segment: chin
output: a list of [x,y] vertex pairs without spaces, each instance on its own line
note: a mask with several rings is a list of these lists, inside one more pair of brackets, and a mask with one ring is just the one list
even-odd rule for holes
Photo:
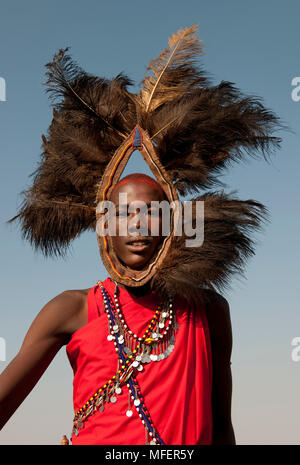
[[147,266],[149,262],[151,257],[147,258],[143,257],[138,258],[136,257],[131,260],[128,260],[126,264],[126,266],[134,270],[141,270]]
[[127,264],[128,267],[134,270],[141,270],[147,266],[148,262],[147,260],[144,264],[144,262],[138,263],[133,263]]

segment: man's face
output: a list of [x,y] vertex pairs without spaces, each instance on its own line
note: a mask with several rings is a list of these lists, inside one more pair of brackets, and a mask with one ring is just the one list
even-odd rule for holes
[[[162,224],[161,210],[156,207],[151,206],[151,201],[159,201],[166,200],[166,196],[160,187],[156,187],[154,182],[140,181],[131,180],[116,186],[111,195],[110,201],[114,203],[116,208],[116,235],[111,237],[115,252],[121,262],[125,265],[135,270],[142,269],[149,261],[159,246],[162,240],[162,233],[161,222]],[[138,206],[143,202],[147,205],[147,209],[140,210]],[[158,236],[151,235],[151,231],[158,231]],[[125,235],[119,235],[120,230],[123,231]],[[120,200],[119,194],[125,194],[127,196],[122,195]],[[122,198],[127,200],[124,204]],[[130,204],[130,213],[128,208]]]

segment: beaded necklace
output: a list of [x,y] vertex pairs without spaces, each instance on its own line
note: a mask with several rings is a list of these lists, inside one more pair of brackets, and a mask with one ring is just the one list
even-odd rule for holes
[[78,435],[88,417],[97,411],[104,411],[104,405],[109,402],[116,403],[118,395],[123,393],[122,387],[127,386],[128,390],[128,408],[125,415],[132,417],[131,399],[145,428],[145,443],[153,445],[158,444],[165,445],[155,428],[141,393],[140,387],[136,378],[136,374],[143,370],[143,364],[160,361],[167,357],[174,349],[175,339],[175,332],[178,327],[172,308],[173,304],[170,298],[166,310],[159,306],[143,336],[139,337],[128,328],[118,302],[118,286],[115,281],[114,302],[109,295],[100,280],[98,284],[103,296],[104,309],[107,314],[109,327],[108,341],[113,341],[118,357],[118,364],[117,373],[91,397],[83,407],[76,412],[73,422],[72,434]]
[[169,300],[167,310],[163,310],[159,305],[144,335],[140,338],[129,329],[121,312],[117,298],[118,290],[118,285],[115,281],[115,288],[114,297],[115,309],[112,307],[113,322],[108,307],[108,302],[112,305],[111,299],[100,284],[101,290],[104,297],[105,305],[105,310],[108,316],[109,324],[109,334],[107,338],[110,341],[115,341],[116,352],[117,350],[116,340],[123,345],[126,353],[130,355],[135,354],[135,359],[133,367],[138,368],[140,372],[143,368],[142,364],[154,361],[159,361],[167,357],[174,348],[175,339],[172,330],[176,325],[172,307],[173,306],[172,299]]

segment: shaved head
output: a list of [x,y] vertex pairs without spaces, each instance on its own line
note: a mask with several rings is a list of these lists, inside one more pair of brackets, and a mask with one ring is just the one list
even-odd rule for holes
[[130,184],[133,185],[138,185],[141,183],[150,186],[156,190],[162,196],[161,200],[168,200],[165,192],[161,186],[156,180],[149,176],[145,174],[141,173],[134,173],[126,176],[119,181],[114,187],[111,193],[110,198],[113,202],[120,190],[122,186]]

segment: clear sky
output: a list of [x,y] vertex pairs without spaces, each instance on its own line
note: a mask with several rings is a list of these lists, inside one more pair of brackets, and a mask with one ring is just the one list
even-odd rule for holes
[[[103,2],[92,0],[77,2],[66,0],[25,1],[3,0],[0,7],[0,76],[6,84],[6,101],[0,101],[1,209],[1,296],[0,335],[6,341],[6,362],[0,360],[0,372],[16,354],[30,324],[43,305],[63,290],[90,288],[107,275],[100,260],[95,233],[85,233],[73,243],[68,259],[46,259],[21,240],[17,227],[6,226],[5,221],[14,216],[20,201],[19,193],[30,185],[29,175],[36,169],[41,150],[41,134],[45,133],[51,118],[51,110],[41,82],[44,78],[44,66],[59,48],[70,46],[73,57],[86,71],[110,78],[122,71],[130,76],[138,85],[143,77],[146,65],[167,45],[168,37],[180,28],[199,23],[199,36],[203,40],[205,53],[202,61],[215,83],[225,80],[233,82],[246,93],[261,96],[266,106],[276,112],[292,130],[283,134],[282,148],[268,165],[264,160],[254,160],[233,166],[223,177],[227,191],[235,190],[241,199],[255,199],[265,204],[270,211],[271,221],[261,233],[257,233],[256,255],[248,262],[245,279],[232,278],[231,288],[223,293],[230,305],[234,340],[232,359],[233,387],[232,415],[237,444],[300,444],[300,363],[292,360],[292,338],[300,336],[299,281],[299,144],[300,102],[292,99],[292,79],[300,75],[299,44],[300,40],[299,23],[300,5],[298,0],[277,1],[255,0],[244,2],[236,0],[221,1],[181,0],[150,1],[137,0]],[[72,373],[63,347],[38,384],[0,434],[0,444],[59,444],[62,435],[70,433],[73,415],[72,404]],[[144,166],[137,160],[127,170],[142,171]]]

